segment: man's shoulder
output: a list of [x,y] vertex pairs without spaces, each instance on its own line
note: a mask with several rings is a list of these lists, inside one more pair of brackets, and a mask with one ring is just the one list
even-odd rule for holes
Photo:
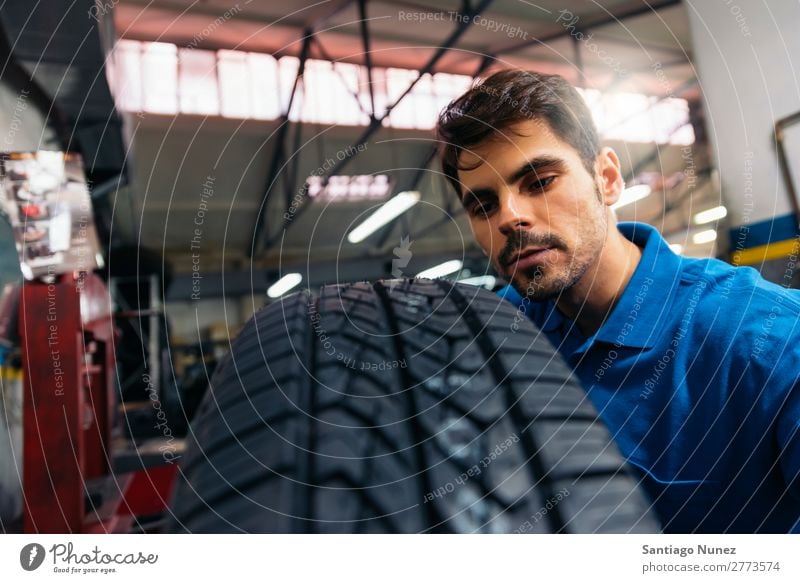
[[681,283],[685,288],[682,303],[674,307],[678,313],[696,312],[692,322],[693,335],[705,351],[713,351],[715,360],[728,360],[734,368],[747,366],[769,372],[776,367],[800,366],[800,351],[796,348],[800,342],[800,290],[785,287],[767,280],[756,270],[750,267],[736,267],[715,259],[686,260]]
[[767,280],[755,268],[744,266],[734,266],[717,259],[699,259],[683,258],[682,285],[689,287],[702,287],[701,300],[706,307],[718,306],[730,314],[745,314],[749,316],[779,312],[791,317],[800,317],[800,290],[786,287]]

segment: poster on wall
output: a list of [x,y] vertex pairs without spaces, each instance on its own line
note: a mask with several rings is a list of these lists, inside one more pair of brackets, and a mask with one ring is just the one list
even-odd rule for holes
[[13,229],[23,276],[28,280],[71,272],[89,272],[102,266],[92,207],[81,158],[78,154],[53,151],[39,151],[23,153],[0,153],[0,201]]

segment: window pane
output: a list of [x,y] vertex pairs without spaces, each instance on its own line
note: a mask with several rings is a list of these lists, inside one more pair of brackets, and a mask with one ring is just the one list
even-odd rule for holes
[[219,101],[218,86],[216,74],[216,52],[193,49],[181,49],[179,53],[180,85],[180,111],[184,113],[214,115],[219,114]]
[[653,124],[650,110],[651,98],[642,94],[630,93],[605,94],[603,99],[605,110],[606,127],[602,130],[603,138],[637,142],[648,142],[653,141]]
[[[287,107],[299,65],[299,59],[286,56],[278,61],[268,54],[226,50],[215,52],[192,49],[178,49],[172,44],[121,40],[116,43],[108,69],[109,81],[118,109],[128,111],[146,111],[169,114],[181,112],[241,118],[277,119]],[[600,133],[606,139],[688,145],[695,141],[686,100],[674,98],[662,100],[643,94],[626,92],[604,93],[591,89],[578,88],[589,108]],[[351,125],[368,125],[367,111],[371,109],[368,75],[365,66],[309,59],[289,116],[290,121]],[[472,85],[470,76],[438,73],[425,76],[382,123],[388,127],[429,129],[433,127],[440,111]],[[388,104],[394,103],[419,73],[413,70],[373,68],[376,116],[382,118]]]
[[222,115],[227,117],[244,118],[250,117],[251,113],[250,92],[247,54],[241,51],[219,50],[218,54],[218,72],[220,95],[220,107]]
[[146,88],[144,92],[144,110],[156,113],[174,114],[178,112],[177,49],[175,45],[166,43],[154,43],[144,43],[144,49],[142,55],[142,86]]
[[[336,74],[330,93],[330,98],[336,105],[336,123],[347,125],[365,125],[367,120],[359,105],[360,101],[366,111],[370,111],[369,95],[366,83],[366,73],[362,84],[361,67],[355,64],[343,63],[335,63]],[[359,101],[355,99],[354,94],[359,96]]]
[[303,121],[311,123],[334,123],[335,114],[331,91],[335,82],[333,78],[335,74],[331,62],[309,59],[306,63],[303,79],[304,97],[301,117]]
[[279,93],[278,62],[270,55],[255,53],[248,53],[249,76],[252,107],[251,112],[252,117],[259,119],[277,119],[281,114],[281,109]]
[[[299,59],[294,57],[284,56],[278,62],[279,74],[280,102],[281,112],[286,111],[291,96],[294,83],[299,67]],[[289,113],[289,119],[296,122],[299,118],[303,100],[303,92],[302,83],[299,83],[297,94],[294,98],[292,109]]]
[[120,40],[114,45],[112,62],[113,66],[109,74],[109,81],[117,108],[124,111],[142,111],[143,107],[142,96],[142,78],[141,43],[137,41]]
[[454,97],[454,90],[452,80],[455,75],[443,73],[438,73],[433,76],[433,90],[435,97],[435,101],[437,114],[447,106]]
[[[417,75],[416,71],[392,68],[386,69],[387,77],[387,96],[389,105],[393,104],[403,93]],[[410,95],[405,98],[394,108],[390,114],[392,127],[401,128],[414,128],[416,124],[416,118],[412,96]]]
[[671,135],[679,129],[689,123],[689,110],[687,100],[671,98],[660,101],[653,106],[653,120],[656,139],[657,143],[669,143],[672,139]]
[[[382,118],[385,114],[387,103],[386,69],[382,68],[378,68],[374,67],[372,71],[372,85],[374,93],[375,107],[375,117]],[[367,72],[366,67],[359,67],[361,79],[359,93],[359,98],[363,106],[365,111],[369,112],[371,107],[369,91],[369,78]],[[361,114],[359,120],[360,125],[368,125],[369,120],[367,115]],[[385,123],[388,123],[388,118]]]
[[438,112],[436,99],[433,94],[433,82],[430,75],[426,74],[416,84],[410,95],[415,113],[415,127],[421,129],[429,129],[434,127]]
[[581,94],[589,109],[596,126],[601,134],[603,133],[606,126],[606,119],[603,101],[603,95],[599,90],[593,89],[587,89],[578,87],[577,90]]
[[695,141],[694,128],[689,122],[676,131],[672,136],[669,143],[677,145],[692,145]]

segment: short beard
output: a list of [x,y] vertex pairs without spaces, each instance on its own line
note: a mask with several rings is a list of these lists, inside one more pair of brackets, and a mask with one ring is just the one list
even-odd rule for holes
[[[517,277],[511,280],[512,285],[522,297],[533,302],[543,302],[559,296],[579,282],[591,265],[590,261],[578,264],[573,261],[564,272],[556,275],[547,273],[548,266],[538,266],[516,272],[523,278]],[[547,275],[551,276],[547,281],[543,281]]]
[[[569,262],[560,273],[549,273],[553,266],[545,264],[525,269],[517,269],[514,274],[509,274],[500,268],[497,273],[502,273],[509,279],[511,284],[521,296],[529,301],[543,302],[558,296],[578,283],[597,259],[601,250],[605,233],[608,227],[608,221],[599,188],[595,184],[595,193],[601,205],[602,211],[595,225],[596,229],[591,240],[599,239],[599,246],[592,249],[593,253],[580,253],[587,246],[584,239],[582,248],[575,249]],[[563,252],[568,252],[568,246],[561,238],[554,234],[540,235],[525,231],[513,231],[507,239],[506,245],[497,258],[501,266],[505,266],[516,253],[528,246],[552,247]]]

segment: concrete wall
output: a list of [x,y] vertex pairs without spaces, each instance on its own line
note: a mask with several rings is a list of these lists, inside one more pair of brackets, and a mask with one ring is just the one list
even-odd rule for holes
[[[707,111],[708,134],[717,158],[723,197],[729,211],[732,246],[737,246],[736,234],[739,226],[752,226],[762,222],[756,229],[771,231],[770,240],[791,238],[794,221],[784,221],[780,229],[770,228],[772,218],[787,215],[793,209],[779,168],[773,127],[777,120],[800,110],[800,37],[796,34],[800,23],[800,5],[795,2],[749,2],[745,0],[686,0],[691,30],[694,58]],[[764,242],[763,238],[738,243],[746,248]]]

